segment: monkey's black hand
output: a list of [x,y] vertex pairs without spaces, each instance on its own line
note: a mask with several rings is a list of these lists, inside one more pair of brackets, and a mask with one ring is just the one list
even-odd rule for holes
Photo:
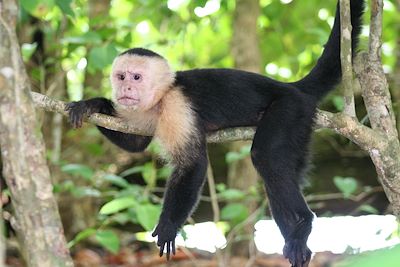
[[65,110],[69,112],[69,120],[73,127],[75,128],[79,128],[82,126],[83,118],[97,112],[99,110],[97,110],[90,105],[87,104],[87,101],[75,101],[77,102],[72,102],[67,104],[65,108]]
[[171,222],[162,222],[160,221],[159,223],[152,234],[153,237],[158,236],[158,239],[157,244],[160,248],[160,254],[159,252],[160,257],[162,257],[164,252],[164,248],[166,247],[166,255],[168,261],[170,258],[171,251],[174,256],[176,252],[175,245],[175,240],[178,230],[178,228]]
[[310,261],[311,256],[311,252],[309,248],[307,246],[305,241],[303,240],[294,239],[286,242],[284,248],[283,252],[284,256],[288,259],[292,266],[293,267],[308,267],[308,265]]

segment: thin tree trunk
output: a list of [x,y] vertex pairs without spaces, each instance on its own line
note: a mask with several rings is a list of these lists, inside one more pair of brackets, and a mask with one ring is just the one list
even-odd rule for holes
[[2,198],[1,191],[2,193],[1,183],[0,185],[0,267],[5,266],[5,238],[3,233],[4,233],[3,215],[2,212],[2,203],[1,196]]
[[[237,0],[233,21],[233,37],[231,47],[235,63],[235,68],[258,73],[261,65],[261,55],[257,33],[257,20],[260,13],[259,0]],[[251,187],[257,185],[258,175],[251,161],[250,156],[233,163],[229,166],[228,173],[228,183],[229,187],[246,191]],[[249,238],[236,242],[232,246],[232,254],[242,256],[249,257],[249,248],[250,242],[253,242],[254,229],[254,225],[251,223],[246,225],[241,234]],[[230,151],[239,151],[244,146],[252,144],[248,141],[240,141],[233,143],[230,147]],[[257,209],[257,201],[251,201],[250,203],[246,202],[250,213]]]
[[15,0],[3,0],[0,5],[0,65],[0,141],[3,164],[3,174],[10,191],[15,219],[13,227],[17,232],[23,254],[28,266],[52,267],[65,266],[73,266],[66,243],[55,200],[53,196],[49,170],[45,160],[45,149],[40,130],[36,122],[36,113],[30,95],[30,85],[21,56],[18,42],[15,31],[18,8]]

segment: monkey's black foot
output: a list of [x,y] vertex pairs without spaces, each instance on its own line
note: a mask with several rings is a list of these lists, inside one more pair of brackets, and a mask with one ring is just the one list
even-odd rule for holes
[[152,234],[153,237],[158,236],[158,239],[157,244],[160,248],[160,254],[159,252],[160,257],[162,257],[164,253],[164,249],[166,248],[166,257],[169,261],[171,252],[174,256],[176,252],[175,245],[175,240],[177,233],[178,229],[173,223],[169,222],[159,222],[159,223]]
[[305,241],[303,240],[293,239],[295,240],[287,241],[284,247],[283,252],[284,256],[288,259],[292,266],[293,267],[308,267],[311,257],[311,252],[309,248],[307,246]]
[[77,101],[69,103],[65,106],[65,110],[69,112],[69,121],[72,125],[75,128],[79,128],[82,126],[83,118],[97,112],[98,111],[86,103],[86,101]]

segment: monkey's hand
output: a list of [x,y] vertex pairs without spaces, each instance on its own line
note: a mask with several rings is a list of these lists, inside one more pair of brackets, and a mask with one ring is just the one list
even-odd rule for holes
[[288,259],[292,266],[293,267],[308,267],[311,257],[311,252],[309,248],[307,246],[305,241],[303,240],[294,239],[286,242],[284,248],[283,252],[284,256]]
[[65,106],[65,110],[69,112],[69,121],[72,125],[74,128],[78,128],[82,127],[83,118],[89,116],[94,113],[98,112],[98,109],[87,103],[87,101],[76,101],[69,103]]
[[112,105],[112,102],[104,98],[95,98],[87,100],[79,101],[68,103],[64,109],[69,112],[69,120],[74,128],[79,128],[82,126],[83,118],[91,115],[95,113],[101,113],[111,115],[114,113],[114,109]]
[[170,258],[171,251],[174,256],[176,252],[175,245],[175,239],[178,231],[178,227],[177,227],[171,222],[164,222],[160,221],[159,223],[152,234],[153,237],[158,236],[157,244],[160,248],[160,254],[159,252],[160,257],[162,257],[164,252],[164,248],[166,247],[166,255],[168,261]]

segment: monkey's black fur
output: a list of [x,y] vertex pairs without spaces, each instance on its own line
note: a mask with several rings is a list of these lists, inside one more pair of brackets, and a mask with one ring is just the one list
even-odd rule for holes
[[[273,215],[285,240],[284,254],[295,267],[307,267],[312,253],[306,244],[310,232],[313,215],[302,196],[299,186],[299,181],[305,168],[308,148],[317,102],[341,80],[340,43],[340,26],[339,9],[337,8],[334,26],[323,53],[316,65],[306,77],[297,82],[287,83],[276,81],[258,74],[233,69],[198,69],[178,72],[171,90],[181,90],[196,115],[196,138],[184,150],[192,156],[175,161],[176,167],[168,183],[163,209],[159,223],[152,235],[157,236],[161,256],[166,246],[168,256],[175,251],[174,241],[177,232],[195,207],[205,178],[207,163],[205,136],[207,132],[234,126],[257,126],[256,132],[251,150],[251,157],[255,167],[263,178]],[[110,115],[116,115],[112,102],[102,97],[68,104],[70,119],[75,126],[80,126],[83,115],[98,112]],[[115,144],[126,150],[133,152],[143,150],[152,138],[112,131],[99,126],[100,131]],[[352,42],[352,50],[356,50],[364,6],[364,0],[351,0]],[[135,48],[122,53],[150,57],[162,57],[152,51],[140,48]],[[172,155],[175,160],[180,155]]]
[[133,48],[128,50],[127,50],[120,54],[120,56],[127,54],[136,55],[144,56],[149,57],[155,57],[162,58],[162,56],[157,53],[154,52],[150,50],[142,48]]

